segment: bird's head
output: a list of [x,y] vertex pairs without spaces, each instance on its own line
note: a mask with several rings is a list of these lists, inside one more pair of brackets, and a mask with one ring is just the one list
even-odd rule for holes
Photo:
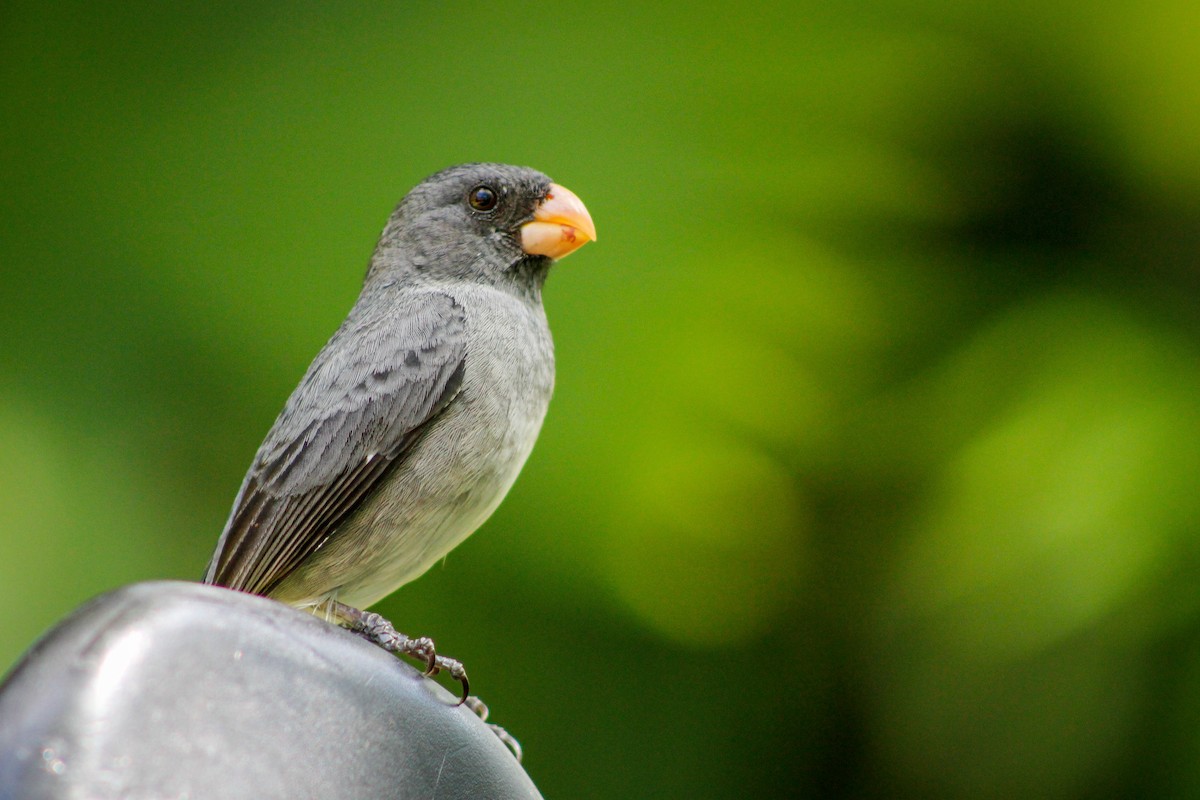
[[368,271],[367,281],[386,278],[409,281],[462,279],[525,283],[539,289],[551,263],[596,238],[595,226],[580,198],[534,169],[497,164],[475,163],[451,167],[431,176],[409,192],[389,218]]

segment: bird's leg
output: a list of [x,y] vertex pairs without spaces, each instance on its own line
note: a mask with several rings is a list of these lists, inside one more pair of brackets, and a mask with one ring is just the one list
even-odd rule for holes
[[462,693],[459,704],[467,703],[469,696],[469,683],[464,666],[460,661],[437,654],[432,640],[427,637],[411,638],[397,631],[390,622],[377,613],[363,611],[335,601],[331,604],[334,615],[350,630],[361,635],[390,653],[407,655],[425,663],[425,675],[429,676],[445,671],[453,678],[461,683]]
[[477,696],[468,696],[464,702],[467,708],[474,712],[511,751],[519,763],[523,760],[523,751],[519,742],[501,726],[487,722],[489,711],[488,706]]
[[460,661],[436,654],[433,642],[428,637],[410,638],[397,631],[390,622],[377,613],[363,611],[332,600],[328,605],[333,616],[349,629],[391,653],[407,655],[426,663],[425,675],[433,675],[443,670],[461,683],[463,692],[459,702],[475,713],[513,754],[520,763],[523,758],[523,751],[519,742],[501,726],[488,722],[489,708],[479,697],[469,695],[469,684],[465,669]]

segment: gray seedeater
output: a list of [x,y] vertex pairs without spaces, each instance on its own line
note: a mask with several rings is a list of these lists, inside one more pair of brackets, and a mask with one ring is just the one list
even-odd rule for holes
[[469,690],[461,663],[436,654],[431,640],[407,638],[366,608],[426,571],[486,520],[505,496],[533,448],[552,394],[555,374],[553,344],[540,296],[551,264],[596,237],[593,221],[579,198],[534,169],[481,163],[453,167],[433,175],[411,191],[391,214],[371,259],[360,296],[343,323],[314,360],[255,455],[205,575],[205,582],[265,596],[333,618],[390,649],[423,659],[432,673],[445,668]]

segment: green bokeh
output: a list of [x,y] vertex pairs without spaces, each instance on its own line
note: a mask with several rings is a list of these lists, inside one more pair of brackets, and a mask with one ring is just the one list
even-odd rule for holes
[[143,579],[199,577],[253,451],[310,359],[353,302],[374,238],[399,195],[427,174],[456,161],[497,160],[534,165],[580,194],[594,215],[601,239],[556,268],[545,293],[560,360],[557,393],[539,444],[510,498],[478,535],[379,609],[464,660],[495,714],[525,745],[530,773],[548,797],[1174,797],[1200,794],[1200,109],[1200,6],[1179,1],[976,4],[874,0],[856,5],[609,2],[582,9],[498,3],[144,6],[102,12],[86,4],[9,4],[0,15],[0,597],[0,671],[68,610],[104,590]]

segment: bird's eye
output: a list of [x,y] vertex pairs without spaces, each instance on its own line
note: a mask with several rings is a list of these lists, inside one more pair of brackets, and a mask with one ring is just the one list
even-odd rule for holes
[[469,202],[472,208],[478,211],[490,211],[496,207],[498,200],[498,195],[493,189],[485,185],[481,185],[474,188],[469,192],[468,197]]

